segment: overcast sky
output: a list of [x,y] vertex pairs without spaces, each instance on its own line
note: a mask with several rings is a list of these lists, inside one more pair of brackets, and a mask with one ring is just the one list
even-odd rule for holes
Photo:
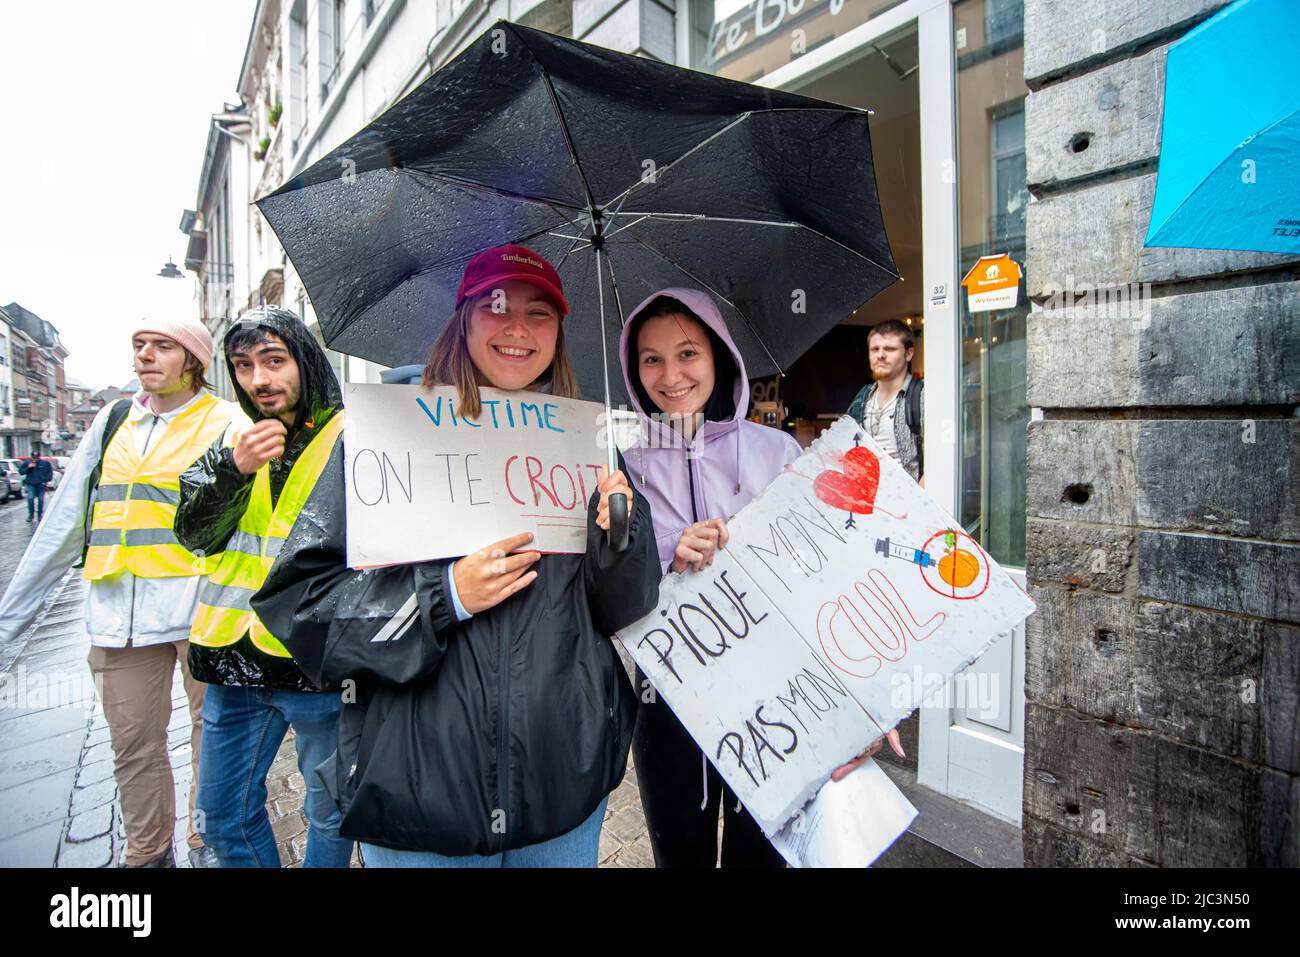
[[236,97],[236,85],[256,0],[142,0],[72,0],[56,3],[0,2],[0,286],[0,306],[13,300],[55,325],[68,352],[67,375],[93,387],[120,385],[133,377],[128,334],[159,298],[193,297],[193,274],[171,281],[155,276],[169,255],[183,268],[185,237],[178,228],[183,209],[194,207],[210,116]]

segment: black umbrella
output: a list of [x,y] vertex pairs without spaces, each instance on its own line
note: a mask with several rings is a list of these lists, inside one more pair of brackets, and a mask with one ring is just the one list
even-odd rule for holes
[[713,293],[754,378],[782,371],[833,326],[898,277],[880,215],[866,111],[732,81],[498,21],[462,53],[364,129],[259,203],[308,291],[325,341],[331,348],[390,366],[422,361],[453,308],[460,276],[469,258],[486,247],[512,242],[531,246],[559,268],[573,313],[565,321],[566,339],[583,394],[626,401],[621,377],[610,380],[606,331],[618,332],[626,304],[667,286],[693,286]]

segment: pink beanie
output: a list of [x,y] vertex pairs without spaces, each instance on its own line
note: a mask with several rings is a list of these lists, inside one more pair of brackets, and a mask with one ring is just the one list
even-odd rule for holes
[[178,319],[144,320],[147,324],[138,328],[132,333],[133,337],[143,332],[152,333],[165,336],[179,343],[199,360],[206,371],[211,362],[214,348],[212,336],[203,323],[196,318],[180,318]]

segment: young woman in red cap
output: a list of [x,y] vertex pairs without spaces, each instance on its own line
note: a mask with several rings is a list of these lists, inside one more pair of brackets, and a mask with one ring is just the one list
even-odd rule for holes
[[[604,477],[589,503],[587,551],[580,555],[525,552],[532,535],[515,535],[461,558],[353,572],[345,566],[343,451],[340,442],[253,607],[274,634],[282,636],[298,663],[323,688],[355,682],[355,704],[344,698],[338,752],[318,770],[342,811],[341,835],[359,840],[367,866],[510,867],[595,865],[606,799],[625,773],[637,702],[608,636],[655,609],[660,574],[648,502],[633,493],[621,470]],[[502,246],[483,252],[467,265],[454,314],[434,344],[423,382],[456,387],[461,414],[474,418],[480,410],[479,386],[576,396],[576,381],[564,348],[563,317],[569,312],[560,278],[550,263],[525,246]],[[609,494],[628,494],[631,510],[630,547],[614,553],[606,542]]]

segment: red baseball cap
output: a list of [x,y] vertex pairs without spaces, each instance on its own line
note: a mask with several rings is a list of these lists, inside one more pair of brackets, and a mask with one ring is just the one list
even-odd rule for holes
[[568,314],[569,309],[558,272],[544,257],[523,245],[508,244],[488,249],[476,255],[466,266],[458,292],[456,306],[460,306],[464,301],[508,280],[518,280],[535,286],[552,299],[563,317]]

